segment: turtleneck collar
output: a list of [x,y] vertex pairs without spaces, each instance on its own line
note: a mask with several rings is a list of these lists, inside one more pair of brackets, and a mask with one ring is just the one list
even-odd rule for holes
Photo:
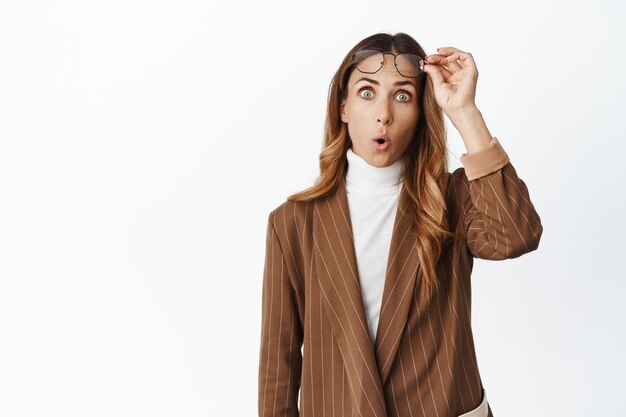
[[376,167],[370,164],[360,156],[353,152],[352,148],[348,148],[347,155],[348,168],[345,176],[347,192],[362,194],[379,195],[387,195],[396,194],[403,182],[401,176],[401,172],[404,158],[400,158],[391,165],[386,167]]

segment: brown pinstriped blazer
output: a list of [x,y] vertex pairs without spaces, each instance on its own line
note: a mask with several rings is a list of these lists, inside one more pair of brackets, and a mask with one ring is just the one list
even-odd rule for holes
[[[450,173],[446,196],[450,225],[462,233],[463,238],[453,239],[445,247],[437,270],[442,284],[426,313],[419,317],[416,310],[419,262],[415,253],[416,237],[407,209],[410,200],[402,188],[392,234],[376,340],[373,349],[367,324],[359,280],[345,184],[341,185],[336,193],[309,203],[284,202],[269,213],[263,281],[261,337],[258,382],[258,408],[260,417],[296,416],[309,417],[455,417],[478,408],[485,394],[475,354],[471,324],[471,291],[470,278],[474,257],[491,260],[515,258],[538,248],[543,229],[528,192],[498,140],[494,137],[488,147],[460,157],[463,166]],[[494,416],[488,406],[488,416]]]

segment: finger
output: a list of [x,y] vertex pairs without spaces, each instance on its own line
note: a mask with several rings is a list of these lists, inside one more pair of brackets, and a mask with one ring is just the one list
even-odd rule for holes
[[476,66],[472,54],[467,52],[462,51],[457,48],[451,47],[441,47],[437,50],[442,54],[452,58],[456,60],[459,60],[460,64],[463,68],[470,67],[476,68]]
[[426,57],[427,62],[429,63],[441,65],[447,67],[453,74],[462,68],[456,60],[454,60],[440,54],[434,54]]
[[440,47],[436,49],[438,50],[437,51],[442,54],[448,55],[454,52],[464,52],[454,47]]
[[442,74],[444,78],[444,81],[448,81],[447,80],[452,74],[445,66],[438,64],[434,62],[430,62],[430,60],[426,59],[427,66],[426,64],[425,67],[429,66],[434,67],[436,67]]
[[441,54],[435,54],[442,57],[448,62],[459,65],[460,69],[460,65],[458,61],[461,59],[461,54],[465,53],[455,48],[439,48],[440,51],[441,49]]
[[454,67],[457,69],[463,69],[461,68],[466,66],[461,62],[459,62],[460,60],[460,55],[458,52],[454,52],[445,58],[448,63],[449,61],[449,65]]
[[436,88],[443,84],[448,77],[444,74],[445,68],[437,65],[426,64],[423,69],[427,74],[430,77],[431,81]]
[[459,61],[460,65],[464,68],[475,68],[476,66],[472,56],[470,53],[460,51],[458,52],[454,52],[451,56],[450,54],[451,59],[454,59]]

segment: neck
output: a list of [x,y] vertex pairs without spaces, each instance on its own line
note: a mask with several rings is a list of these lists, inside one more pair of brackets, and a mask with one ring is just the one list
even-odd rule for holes
[[365,194],[370,194],[383,195],[395,193],[402,184],[401,173],[404,159],[400,158],[391,165],[386,167],[376,167],[370,164],[364,159],[349,148],[346,155],[347,157],[348,167],[345,178],[348,192],[353,192]]

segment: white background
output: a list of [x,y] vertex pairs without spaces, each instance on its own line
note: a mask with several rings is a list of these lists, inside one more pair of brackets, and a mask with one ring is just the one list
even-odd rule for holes
[[[479,73],[476,101],[493,136],[497,136],[527,187],[545,228],[538,251],[504,262],[476,261],[473,276],[473,329],[482,379],[495,416],[566,416],[619,415],[623,412],[623,391],[626,384],[624,233],[625,80],[624,5],[617,1],[491,1],[331,2],[110,1],[6,1],[0,5],[0,416],[256,416],[262,275],[267,214],[289,195],[311,185],[317,175],[328,86],[345,53],[362,38],[378,32],[408,32],[431,54],[440,46],[453,46],[473,54]],[[465,145],[449,120],[450,170],[457,168]]]

